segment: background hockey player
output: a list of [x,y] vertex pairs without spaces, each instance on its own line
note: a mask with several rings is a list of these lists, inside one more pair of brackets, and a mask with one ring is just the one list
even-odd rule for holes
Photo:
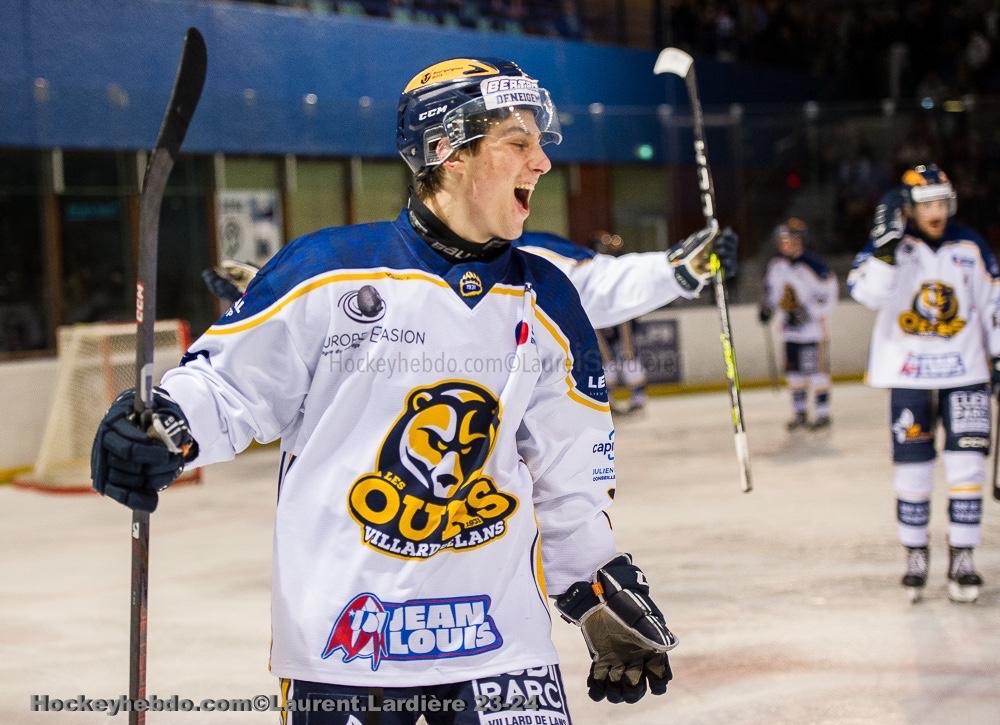
[[[614,435],[594,335],[574,289],[554,265],[510,246],[522,233],[536,182],[552,167],[541,145],[562,140],[556,112],[548,93],[510,61],[465,57],[436,63],[412,77],[399,100],[397,147],[416,178],[409,206],[392,222],[322,230],[287,245],[256,275],[243,296],[190,349],[179,367],[166,374],[154,400],[159,433],[138,430],[131,419],[132,391],[120,395],[99,426],[91,464],[96,489],[130,507],[153,511],[160,491],[185,467],[229,460],[252,441],[282,440],[274,545],[272,669],[291,698],[409,697],[463,698],[467,712],[453,716],[424,712],[430,722],[478,723],[483,704],[500,711],[525,707],[526,693],[550,724],[568,722],[545,596],[550,594],[564,617],[580,625],[593,659],[588,684],[592,698],[634,702],[647,691],[664,694],[671,674],[666,652],[676,644],[630,555],[616,554],[607,513],[614,487],[613,465],[600,444]],[[709,278],[700,263],[718,232],[707,228],[680,244],[669,269],[695,291]],[[310,713],[310,725],[343,725],[364,712]],[[421,712],[382,713],[382,724],[413,723]],[[484,358],[506,361],[506,365],[484,365]]]
[[[830,319],[837,300],[837,278],[818,255],[807,249],[808,229],[804,221],[793,217],[775,228],[771,237],[778,251],[766,266],[759,316],[762,325],[769,325],[776,310],[780,312],[780,320],[785,362],[785,378],[791,393],[793,416],[787,425],[789,431],[807,427],[817,430],[830,425],[830,366],[829,361]],[[810,424],[807,414],[809,389],[813,392],[814,418]]]
[[[645,405],[647,376],[636,343],[637,319],[631,319],[612,327],[596,330],[597,340],[604,363],[606,384],[609,391],[609,401],[613,413],[631,413],[642,409]],[[623,253],[624,243],[620,235],[601,230],[592,235],[588,248],[596,253],[618,257]],[[624,387],[629,397],[628,402],[623,406],[615,402],[614,395],[616,390],[620,385]]]
[[937,422],[940,417],[945,431],[943,458],[948,489],[949,595],[955,601],[973,601],[982,582],[973,564],[973,548],[979,544],[985,462],[989,452],[991,425],[990,382],[998,383],[1000,344],[1000,300],[997,262],[978,233],[949,219],[956,211],[956,194],[946,174],[934,165],[921,165],[904,172],[901,189],[888,192],[878,207],[869,242],[856,259],[848,282],[853,297],[878,313],[871,341],[868,384],[891,389],[891,430],[899,539],[907,550],[907,570],[902,581],[916,601],[926,583],[928,564],[928,527]]

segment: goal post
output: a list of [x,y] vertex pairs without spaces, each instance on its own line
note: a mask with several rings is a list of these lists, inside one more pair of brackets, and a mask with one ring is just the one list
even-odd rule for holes
[[[135,372],[136,326],[134,322],[81,324],[59,327],[57,344],[58,364],[54,393],[38,454],[30,472],[14,478],[15,485],[53,493],[79,493],[91,491],[90,453],[97,426],[114,399],[121,391],[134,386]],[[154,331],[155,367],[152,379],[157,380],[169,369],[177,365],[190,342],[188,324],[180,320],[156,321]],[[181,480],[191,481],[199,478],[199,469],[182,474]]]

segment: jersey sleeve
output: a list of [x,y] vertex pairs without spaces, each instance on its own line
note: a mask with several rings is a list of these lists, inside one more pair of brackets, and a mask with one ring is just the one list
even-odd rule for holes
[[763,280],[762,301],[762,307],[768,308],[772,311],[777,308],[779,295],[779,286],[777,282],[777,276],[778,272],[777,268],[776,259],[772,257],[767,263]]
[[839,291],[837,277],[824,261],[814,255],[811,258],[812,262],[810,266],[815,276],[812,293],[809,297],[809,313],[811,317],[822,322],[827,335],[829,334],[829,322],[837,303]]
[[537,313],[540,349],[547,349],[541,376],[532,394],[517,434],[518,451],[530,471],[534,483],[533,498],[537,525],[540,531],[543,567],[548,594],[554,596],[561,594],[574,582],[589,578],[597,568],[616,553],[607,510],[611,503],[615,484],[614,453],[614,432],[596,337],[581,308],[576,312],[553,320],[541,309]]
[[847,283],[850,294],[857,301],[870,309],[877,310],[893,298],[896,275],[896,267],[873,257],[874,247],[870,242],[854,259]]
[[274,272],[266,267],[252,282],[244,296],[191,346],[178,367],[165,374],[161,383],[178,403],[188,420],[192,434],[199,445],[199,457],[189,465],[200,466],[231,459],[254,439],[264,443],[275,440],[296,421],[309,387],[321,347],[311,343],[303,331],[310,329],[326,329],[321,305],[311,305],[302,284],[281,294],[276,291],[272,279]]
[[971,238],[979,248],[983,266],[976,278],[975,293],[977,305],[982,312],[981,317],[983,329],[984,344],[991,357],[1000,356],[1000,267],[994,254],[985,241],[970,229],[966,236]]
[[594,253],[559,237],[547,234],[525,234],[521,249],[550,261],[568,277],[578,292],[582,304],[593,327],[599,329],[612,327],[657,309],[682,296],[693,296],[683,290],[677,282],[664,252],[640,252],[616,256]]

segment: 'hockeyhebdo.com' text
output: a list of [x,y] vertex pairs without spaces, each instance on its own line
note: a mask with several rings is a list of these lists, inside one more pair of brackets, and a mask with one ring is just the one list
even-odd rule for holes
[[[556,373],[564,375],[572,372],[574,367],[578,371],[599,371],[606,367],[598,351],[594,350],[576,359],[560,359],[542,358],[536,355],[524,355],[514,351],[502,356],[480,356],[460,357],[443,352],[431,353],[400,353],[392,355],[360,354],[331,350],[324,352],[322,365],[327,365],[331,373],[372,375],[389,379],[397,375],[468,375]],[[635,368],[654,378],[664,373],[669,378],[677,374],[677,360],[664,360],[655,356],[641,355],[637,358],[610,364],[617,370],[627,370]],[[596,387],[603,387],[604,381],[595,379],[602,376],[596,374],[591,382]]]

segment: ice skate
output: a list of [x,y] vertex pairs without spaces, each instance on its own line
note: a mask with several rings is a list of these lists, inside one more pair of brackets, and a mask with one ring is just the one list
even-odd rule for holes
[[927,580],[929,552],[927,547],[907,547],[907,569],[900,583],[907,589],[910,603],[917,603],[922,599],[923,591]]
[[975,602],[978,598],[983,579],[975,570],[972,547],[950,547],[950,559],[948,577],[948,595],[953,602],[964,603]]
[[786,429],[790,432],[809,427],[806,413],[802,412],[803,413],[796,413],[794,417],[786,423]]
[[832,423],[830,416],[819,416],[809,426],[810,431],[819,431],[828,430]]

